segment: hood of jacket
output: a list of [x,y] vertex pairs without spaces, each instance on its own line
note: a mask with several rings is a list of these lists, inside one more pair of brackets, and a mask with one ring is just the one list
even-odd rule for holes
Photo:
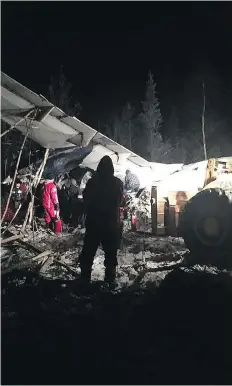
[[113,176],[114,174],[114,168],[112,160],[109,156],[104,156],[100,161],[97,168],[97,175],[102,176],[100,177],[109,176]]

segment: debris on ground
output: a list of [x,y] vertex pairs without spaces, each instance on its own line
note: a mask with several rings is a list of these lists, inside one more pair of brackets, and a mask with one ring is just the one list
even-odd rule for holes
[[[118,289],[132,285],[139,272],[142,270],[162,267],[162,278],[166,277],[163,268],[166,263],[169,269],[170,264],[181,262],[186,254],[186,247],[181,239],[152,237],[144,237],[144,235],[136,235],[130,232],[124,234],[123,245],[118,254],[117,285]],[[41,252],[48,250],[52,250],[52,255],[56,262],[50,265],[43,271],[42,275],[48,279],[73,279],[80,274],[80,270],[78,267],[78,258],[80,254],[83,243],[84,234],[75,229],[72,233],[65,233],[59,237],[41,227],[33,234],[29,230],[27,236],[23,238],[23,242],[31,244]],[[92,274],[92,281],[102,281],[104,277],[104,255],[102,249],[99,248],[95,257]],[[32,255],[32,251],[24,253],[21,246],[15,253],[14,262],[18,261],[23,261],[30,259]],[[4,246],[5,250],[5,257],[2,263],[2,270],[8,268],[9,262],[7,258],[7,249],[11,255],[13,246]],[[146,280],[153,282],[158,274],[147,276]],[[16,226],[11,228],[12,235],[17,233],[20,228]],[[66,269],[68,267],[77,273],[74,278],[71,271]],[[14,245],[20,245],[21,240],[16,240]]]
[[[231,383],[232,379],[231,369],[232,365],[230,350],[232,342],[231,323],[232,280],[230,272],[220,270],[215,267],[189,262],[189,254],[182,239],[154,237],[130,232],[124,234],[122,247],[118,254],[118,264],[116,284],[113,288],[106,287],[103,282],[104,274],[104,252],[99,248],[94,261],[91,285],[83,289],[79,279],[80,271],[78,260],[82,245],[84,234],[75,229],[58,237],[40,227],[34,234],[28,230],[25,238],[2,245],[1,252],[2,273],[11,267],[42,255],[40,264],[9,271],[2,278],[2,349],[4,353],[2,360],[2,384],[101,384],[153,384],[158,383],[162,384],[185,383],[190,384]],[[10,230],[12,235],[18,233],[21,229],[17,226]],[[38,371],[38,363],[41,363],[43,371]]]

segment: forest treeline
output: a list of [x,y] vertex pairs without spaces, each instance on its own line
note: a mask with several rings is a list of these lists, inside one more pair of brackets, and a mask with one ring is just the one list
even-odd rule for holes
[[[154,75],[150,71],[144,89],[144,95],[141,95],[141,102],[135,106],[129,101],[109,118],[99,124],[98,130],[117,142],[150,161],[168,163],[187,163],[196,162],[204,159],[203,137],[202,132],[203,96],[203,81],[205,85],[205,105],[204,124],[207,158],[232,155],[232,116],[230,108],[232,104],[231,93],[223,86],[219,77],[209,71],[203,77],[201,73],[194,74],[188,81],[185,86],[175,98],[170,98],[169,107],[169,113],[164,118]],[[81,102],[75,100],[72,96],[72,84],[65,75],[62,66],[56,75],[51,77],[47,96],[48,100],[61,109],[67,114],[81,119],[82,111]],[[8,175],[10,170],[16,161],[22,141],[22,136],[17,130],[13,130],[2,138],[2,178]],[[28,139],[26,146],[26,152],[30,162],[41,156],[39,146]],[[2,132],[8,127],[2,122]]]

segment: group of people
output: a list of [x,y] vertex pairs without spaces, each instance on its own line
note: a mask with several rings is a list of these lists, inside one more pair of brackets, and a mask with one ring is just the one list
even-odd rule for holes
[[[80,187],[82,192],[83,208],[85,215],[85,229],[86,229],[83,248],[80,258],[81,276],[83,280],[89,282],[91,279],[91,273],[94,257],[100,243],[102,245],[105,255],[105,281],[110,282],[114,281],[116,272],[117,260],[117,250],[119,249],[121,232],[120,208],[124,207],[125,195],[125,191],[138,191],[140,184],[137,176],[127,169],[124,184],[122,180],[114,176],[114,169],[112,161],[109,156],[104,156],[100,161],[94,176],[87,172],[82,181]],[[62,228],[62,224],[60,216],[60,208],[57,188],[54,177],[51,173],[47,175],[42,188],[42,204],[44,211],[44,216],[47,227],[53,229],[57,234],[61,232]],[[13,192],[13,196],[16,206],[24,200],[26,187],[17,180]]]
[[85,217],[83,205],[82,194],[86,184],[88,180],[92,177],[92,173],[88,170],[84,175],[80,183],[75,179],[68,176],[62,180],[58,184],[58,193],[62,215],[64,221],[72,226],[76,227],[77,225],[84,229],[84,223]]
[[62,214],[62,218],[64,222],[68,223],[72,226],[81,225],[81,227],[84,227],[84,215],[82,199],[80,197],[82,193],[83,189],[83,181],[86,183],[89,178],[91,178],[91,173],[87,172],[84,176],[79,187],[77,181],[73,178],[71,178],[67,175],[64,176],[62,180],[56,181],[52,173],[48,173],[44,182],[42,192],[42,204],[44,211],[46,227],[52,229],[57,233],[60,233],[62,225],[60,217],[60,211]]
[[[109,156],[104,156],[100,161],[95,174],[86,178],[87,181],[82,193],[85,216],[85,232],[84,243],[80,258],[81,276],[84,281],[89,282],[91,279],[91,272],[95,254],[100,243],[105,254],[105,281],[109,282],[113,282],[116,274],[117,260],[117,253],[120,241],[120,208],[123,204],[124,194],[125,190],[135,191],[139,190],[139,178],[128,170],[126,172],[124,187],[122,181],[118,178],[114,176],[114,169],[112,161]],[[45,220],[47,224],[54,223],[59,220],[59,206],[57,189],[52,176],[47,176],[49,177],[44,183],[43,204],[45,212]]]
[[[85,233],[83,249],[80,258],[81,276],[84,281],[89,282],[91,279],[91,273],[94,257],[98,247],[101,243],[105,254],[105,281],[110,282],[114,281],[116,273],[117,259],[117,252],[119,248],[122,231],[122,223],[120,217],[121,210],[125,203],[125,191],[138,191],[140,183],[138,177],[127,169],[124,182],[120,179],[114,176],[114,169],[112,161],[109,156],[104,156],[100,161],[96,171],[93,176],[90,172],[87,172],[82,180],[80,187],[78,185],[77,194],[82,193],[82,211],[85,215]],[[58,189],[53,176],[51,173],[47,175],[42,187],[42,203],[46,227],[51,229],[58,234],[62,231],[62,224],[60,216],[60,209]],[[26,198],[26,186],[17,179],[13,192],[13,200],[16,208]]]

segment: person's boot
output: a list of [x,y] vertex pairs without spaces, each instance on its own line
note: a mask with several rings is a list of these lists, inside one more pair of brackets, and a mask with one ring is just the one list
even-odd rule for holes
[[88,295],[91,287],[90,282],[91,284],[91,269],[81,268],[81,272],[80,279],[78,279],[74,282],[76,282],[76,290],[79,295]]
[[89,269],[83,268],[81,268],[81,282],[84,284],[89,284],[91,280],[91,267],[90,269],[88,268]]
[[116,276],[116,267],[106,267],[105,272],[104,282],[109,284],[113,284],[115,282]]

